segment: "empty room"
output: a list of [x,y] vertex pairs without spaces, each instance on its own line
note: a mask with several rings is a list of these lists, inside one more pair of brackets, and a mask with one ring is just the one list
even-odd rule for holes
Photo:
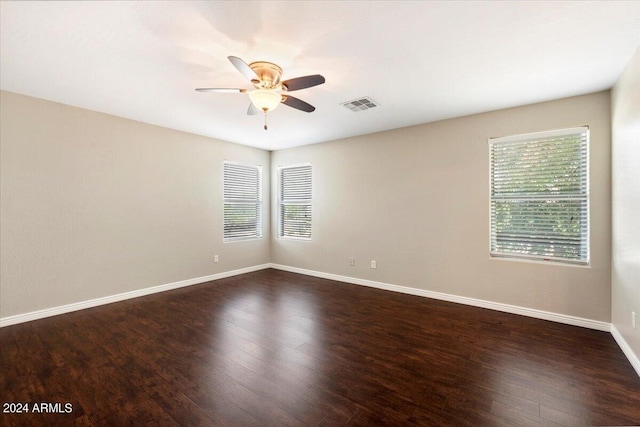
[[0,426],[512,426],[640,425],[640,1],[0,1]]

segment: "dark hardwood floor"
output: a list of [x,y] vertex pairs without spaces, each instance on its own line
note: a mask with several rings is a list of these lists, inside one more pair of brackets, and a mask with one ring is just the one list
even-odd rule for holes
[[[273,270],[267,270],[0,329],[1,403],[29,403],[30,414],[0,414],[0,425],[186,426],[397,425],[447,426],[628,425],[640,424],[640,379],[609,333]],[[48,410],[70,413],[32,413],[34,402]]]

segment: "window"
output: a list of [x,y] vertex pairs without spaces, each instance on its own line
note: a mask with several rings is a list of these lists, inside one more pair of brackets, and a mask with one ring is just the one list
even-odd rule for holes
[[588,127],[576,128],[509,137],[489,139],[491,171],[490,184],[491,199],[490,216],[490,254],[494,256],[529,258],[587,264],[589,260],[589,213],[588,146],[589,132]]
[[223,165],[224,173],[224,185],[223,194],[224,200],[223,229],[223,237],[225,241],[255,238],[262,238],[262,198],[261,193],[262,170],[261,166],[246,165],[225,161]]
[[311,240],[312,192],[312,174],[311,165],[307,164],[303,165],[289,166],[279,168],[279,191],[280,195],[279,204],[279,237],[303,239]]

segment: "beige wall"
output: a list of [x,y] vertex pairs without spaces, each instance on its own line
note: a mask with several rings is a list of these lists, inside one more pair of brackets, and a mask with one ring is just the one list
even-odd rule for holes
[[[612,268],[612,322],[636,356],[640,359],[640,49],[638,49],[621,77],[612,90]],[[631,311],[636,312],[636,330],[631,327]]]
[[[270,153],[6,92],[1,92],[1,255],[0,318],[266,263],[274,263],[515,305],[607,322],[611,317],[610,216],[610,106],[609,91]],[[591,126],[591,230],[592,262],[590,268],[492,259],[488,256],[488,137],[585,125]],[[247,242],[222,244],[221,166],[224,159],[264,165],[265,178],[265,239]],[[268,176],[275,180],[275,166],[311,162],[314,176],[313,241],[305,242],[270,239],[269,220],[275,236],[276,217],[269,218]],[[272,213],[277,212],[275,184],[271,190]],[[368,267],[372,258],[379,262],[376,271]],[[356,257],[356,267],[348,266],[348,257]],[[221,263],[212,263],[213,254],[220,254]]]
[[[208,275],[269,262],[269,152],[175,131],[90,111],[6,92],[1,92],[0,253],[1,259],[0,318]],[[222,162],[226,159],[263,165],[266,182],[264,188],[265,212],[264,239],[222,244]],[[220,255],[220,264],[212,263],[214,253]]]
[[[274,239],[272,243],[272,261],[278,264],[526,307],[606,322],[611,320],[610,217],[610,93],[605,92],[460,118],[314,145],[272,152],[272,182],[276,182],[276,166],[311,161],[313,169],[313,240],[309,242]],[[587,267],[493,259],[489,257],[488,137],[493,137],[571,127],[589,124],[591,132],[591,266]],[[272,227],[275,235],[277,212],[276,185],[272,185]],[[356,267],[349,267],[348,257],[356,257]],[[378,268],[374,270],[369,267],[370,260],[377,260]]]

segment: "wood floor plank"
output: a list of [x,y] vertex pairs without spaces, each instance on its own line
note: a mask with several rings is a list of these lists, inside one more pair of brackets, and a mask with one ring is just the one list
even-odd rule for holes
[[0,395],[2,402],[70,402],[72,413],[31,414],[0,414],[1,426],[109,425],[258,426],[349,426],[390,425],[491,426],[640,425],[640,380],[610,334],[562,324],[274,270],[265,270],[0,329]]

